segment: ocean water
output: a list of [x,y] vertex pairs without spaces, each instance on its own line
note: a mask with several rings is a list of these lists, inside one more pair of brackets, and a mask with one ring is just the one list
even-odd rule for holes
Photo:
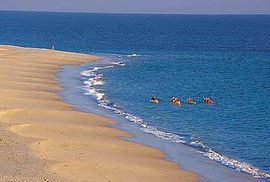
[[[270,15],[140,15],[102,14],[47,13],[27,12],[0,12],[0,44],[12,44],[25,46],[50,48],[53,44],[56,49],[86,53],[92,53],[103,56],[104,60],[99,63],[84,65],[79,72],[74,72],[79,83],[78,88],[80,92],[74,93],[83,95],[84,102],[94,102],[100,109],[113,114],[117,117],[129,122],[135,123],[141,131],[177,146],[183,144],[192,148],[206,160],[210,160],[234,170],[265,180],[270,178],[270,109],[269,105],[270,97]],[[196,100],[198,105],[188,105],[174,106],[169,103],[169,99],[176,94],[183,102],[189,96]],[[203,96],[211,96],[214,101],[214,105],[205,105],[202,101]],[[160,104],[153,104],[149,102],[149,98],[154,95],[160,99]]]

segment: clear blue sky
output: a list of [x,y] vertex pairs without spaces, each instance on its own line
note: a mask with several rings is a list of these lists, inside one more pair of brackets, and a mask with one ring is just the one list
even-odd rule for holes
[[249,13],[265,13],[270,14],[270,0],[0,0],[0,10],[13,10],[36,11],[52,11],[85,12],[97,12],[116,13],[114,12],[123,13],[190,13]]

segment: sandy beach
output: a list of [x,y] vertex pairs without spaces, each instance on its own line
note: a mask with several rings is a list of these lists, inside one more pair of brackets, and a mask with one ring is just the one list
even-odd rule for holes
[[0,46],[0,150],[0,181],[96,181],[100,182],[105,181],[149,181],[153,182],[164,181],[168,182],[179,181],[188,182],[197,180],[197,176],[193,173],[181,169],[178,165],[164,159],[165,155],[159,150],[135,143],[123,140],[118,138],[122,136],[131,137],[131,134],[107,126],[116,122],[112,120],[95,114],[75,111],[73,106],[62,102],[60,96],[55,93],[63,89],[58,84],[56,78],[56,74],[63,65],[74,64],[81,64],[87,62],[99,60],[101,58],[94,56],[42,49],[26,48],[11,46]]

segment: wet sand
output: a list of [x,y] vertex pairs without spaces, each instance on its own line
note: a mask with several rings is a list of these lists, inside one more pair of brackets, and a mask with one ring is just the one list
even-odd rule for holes
[[76,111],[72,105],[62,102],[61,97],[55,93],[63,89],[58,84],[56,80],[56,74],[64,65],[71,64],[81,64],[87,62],[99,60],[100,58],[95,56],[42,49],[26,48],[10,46],[0,46],[0,160],[1,164],[0,171],[0,181],[96,181],[100,182],[105,181],[149,181],[153,182],[164,181],[181,181],[186,182],[193,181],[197,181],[197,176],[193,173],[183,170],[177,165],[164,159],[165,155],[159,150],[135,143],[120,139],[121,136],[128,137],[133,137],[129,134],[118,129],[108,127],[109,124],[115,124],[113,120],[94,114]]

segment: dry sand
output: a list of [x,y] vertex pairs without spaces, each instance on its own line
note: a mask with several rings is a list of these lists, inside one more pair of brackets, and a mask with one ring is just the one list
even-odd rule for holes
[[101,182],[105,181],[116,182],[148,181],[155,182],[163,181],[168,182],[181,181],[185,182],[196,181],[196,175],[190,172],[182,170],[175,164],[164,159],[165,155],[156,149],[139,144],[119,139],[118,137],[123,136],[128,137],[132,135],[120,130],[108,127],[107,124],[114,124],[113,120],[94,114],[74,111],[72,106],[61,101],[61,97],[54,92],[63,89],[57,85],[56,76],[57,71],[64,65],[69,64],[79,64],[100,59],[98,57],[87,55],[42,49],[25,48],[12,46],[0,46],[0,164],[0,181],[63,181],[67,182],[72,181],[77,182],[82,181]]

